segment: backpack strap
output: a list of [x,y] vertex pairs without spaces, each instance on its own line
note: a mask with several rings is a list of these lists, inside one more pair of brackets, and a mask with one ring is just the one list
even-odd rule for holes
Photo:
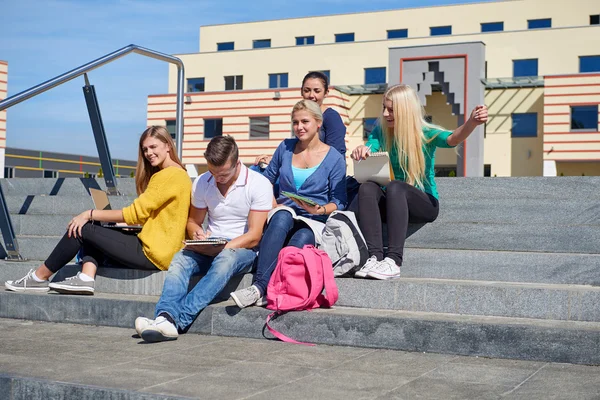
[[320,305],[319,299],[321,295],[322,288],[316,284],[318,283],[317,269],[322,267],[321,253],[312,245],[305,245],[300,253],[304,257],[306,269],[308,270],[311,284],[310,291],[308,298],[304,305],[311,305],[316,302]]
[[325,295],[319,294],[317,300],[320,306],[329,308],[333,306],[337,300],[339,296],[338,288],[335,282],[334,276],[333,269],[331,262],[325,262],[325,260],[330,261],[324,252],[321,252],[318,256],[320,260],[320,264],[323,271],[323,285],[325,289]]
[[269,325],[269,323],[273,317],[276,317],[283,314],[282,313],[277,311],[268,315],[266,322],[267,329],[272,333],[275,337],[284,342],[309,346],[314,346],[316,345],[312,343],[302,342],[297,341],[287,336],[276,330]]

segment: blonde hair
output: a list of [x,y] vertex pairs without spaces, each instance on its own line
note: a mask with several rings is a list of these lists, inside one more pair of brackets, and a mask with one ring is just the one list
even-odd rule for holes
[[307,111],[314,119],[318,121],[321,127],[323,120],[323,116],[319,105],[315,102],[311,100],[303,99],[295,104],[292,111],[291,115],[299,111]]
[[180,161],[175,150],[175,146],[172,137],[166,128],[162,126],[151,126],[144,131],[141,136],[139,142],[138,162],[136,168],[135,178],[136,186],[136,191],[138,195],[142,194],[146,189],[153,174],[159,171],[160,167],[153,167],[144,155],[143,148],[143,143],[149,136],[157,139],[168,145],[170,158],[178,165],[185,169],[184,165]]
[[387,89],[383,96],[383,101],[391,100],[394,117],[394,127],[390,128],[385,122],[382,114],[379,123],[382,129],[383,147],[389,152],[396,148],[399,160],[399,164],[404,173],[406,182],[413,186],[422,187],[425,176],[425,155],[423,149],[423,144],[434,140],[425,138],[422,127],[438,128],[424,120],[424,109],[414,89],[408,85],[398,84]]

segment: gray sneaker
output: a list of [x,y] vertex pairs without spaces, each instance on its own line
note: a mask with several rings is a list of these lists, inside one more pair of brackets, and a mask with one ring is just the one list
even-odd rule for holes
[[250,287],[243,289],[230,293],[231,298],[234,300],[238,307],[243,308],[256,304],[262,297],[258,288],[254,285],[250,286]]
[[81,280],[80,276],[80,272],[75,276],[67,278],[63,281],[59,282],[53,282],[49,284],[49,288],[60,293],[71,294],[93,295],[94,291],[95,281],[88,282]]
[[49,292],[49,283],[47,280],[43,282],[37,282],[33,277],[34,271],[32,268],[25,276],[19,279],[14,281],[10,280],[5,282],[5,288],[10,291],[15,291],[19,292],[23,291],[42,292]]

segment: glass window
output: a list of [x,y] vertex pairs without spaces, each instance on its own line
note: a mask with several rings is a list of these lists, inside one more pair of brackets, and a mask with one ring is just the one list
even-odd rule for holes
[[375,126],[378,118],[363,118],[363,140],[367,140],[371,132]]
[[398,29],[394,30],[388,30],[387,33],[387,39],[391,39],[406,38],[408,37],[408,29]]
[[176,138],[176,120],[166,120],[165,123],[166,123],[166,127],[172,138],[173,139],[175,140]]
[[530,29],[551,28],[551,18],[548,18],[544,19],[536,19],[528,20],[528,29]]
[[451,35],[452,33],[452,27],[450,26],[439,26],[435,27],[430,27],[430,36],[447,35]]
[[589,130],[598,131],[598,105],[589,105],[587,106],[571,106],[571,130]]
[[538,76],[538,59],[525,59],[521,60],[513,60],[513,77],[519,77]]
[[250,117],[250,139],[269,139],[269,116],[263,117]]
[[297,46],[304,45],[313,45],[314,43],[314,36],[305,36],[301,37],[296,37],[296,44]]
[[354,33],[344,33],[340,34],[335,34],[335,42],[353,42],[354,40]]
[[205,90],[205,78],[189,78],[191,79],[187,79],[187,92],[204,92]]
[[6,167],[8,166],[4,167],[4,178],[14,178],[14,167]]
[[231,90],[242,90],[243,88],[243,76],[239,75],[241,76],[226,76],[224,77],[225,83],[225,89],[226,91]]
[[520,137],[537,137],[537,113],[512,113],[512,124],[511,135],[513,138]]
[[58,178],[59,174],[58,171],[50,170],[44,170],[43,173],[43,177],[46,178]]
[[365,84],[379,84],[386,83],[387,79],[386,74],[386,67],[380,67],[376,68],[365,68]]
[[600,15],[590,15],[590,25],[599,25],[600,23]]
[[502,31],[504,30],[503,26],[503,22],[493,22],[489,23],[481,23],[481,32],[489,32]]
[[222,118],[220,119],[204,119],[204,139],[211,139],[214,137],[222,135],[222,126],[223,122]]
[[583,73],[586,72],[600,72],[600,56],[579,56],[579,72]]
[[263,39],[259,40],[254,40],[253,43],[253,48],[270,48],[271,46],[271,40],[269,39]]
[[217,43],[217,51],[227,51],[234,50],[234,42],[225,42],[221,43]]
[[287,88],[288,86],[288,73],[281,73],[277,74],[269,74],[269,88]]

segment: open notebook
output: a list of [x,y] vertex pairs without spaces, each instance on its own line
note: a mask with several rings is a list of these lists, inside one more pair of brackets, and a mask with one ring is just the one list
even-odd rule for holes
[[384,186],[388,185],[390,181],[394,179],[394,175],[388,152],[375,152],[370,154],[370,156],[363,160],[358,161],[354,160],[354,177],[359,183],[363,183],[367,181],[372,181]]
[[[96,189],[90,188],[89,190],[96,210],[112,210],[108,196],[104,191]],[[101,222],[101,226],[108,228],[120,230],[136,231],[140,231],[144,227],[141,225],[128,225],[111,223],[107,222]]]

